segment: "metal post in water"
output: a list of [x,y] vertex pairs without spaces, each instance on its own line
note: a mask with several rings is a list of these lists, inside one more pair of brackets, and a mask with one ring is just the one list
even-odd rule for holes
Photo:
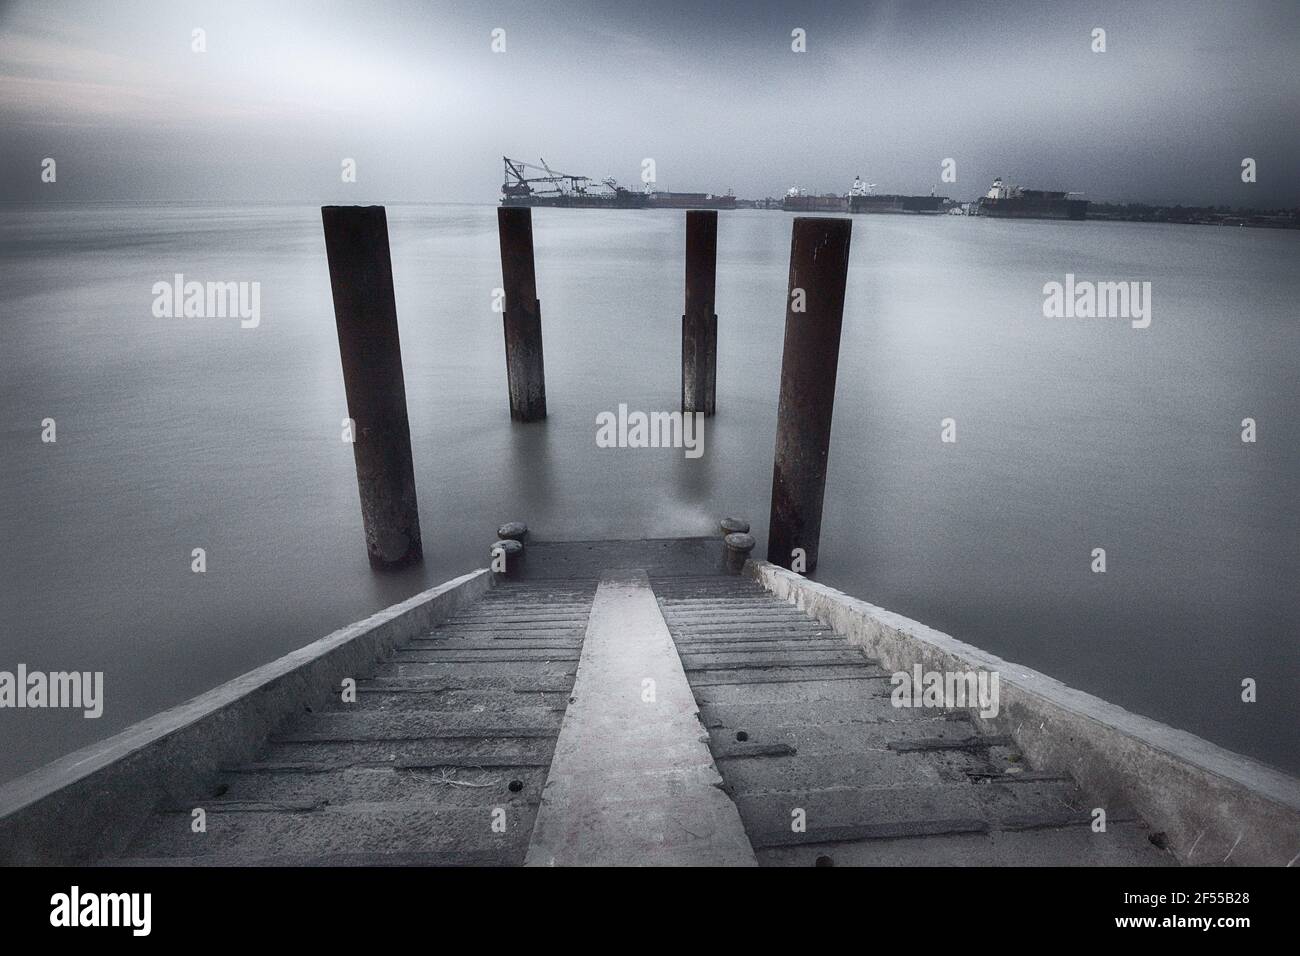
[[768,542],[768,561],[786,568],[811,574],[817,562],[852,224],[848,218],[796,217],[793,223],[791,253]]
[[367,549],[372,566],[393,567],[422,560],[422,548],[385,210],[382,206],[324,206],[322,217],[336,322]]
[[499,237],[505,298],[504,331],[511,419],[527,422],[547,418],[540,305],[537,298],[531,216],[529,207],[499,207],[498,212]]
[[686,214],[685,305],[682,321],[682,375],[681,406],[683,412],[702,412],[707,416],[715,415],[716,408],[716,359],[717,317],[715,313],[717,210],[688,210]]

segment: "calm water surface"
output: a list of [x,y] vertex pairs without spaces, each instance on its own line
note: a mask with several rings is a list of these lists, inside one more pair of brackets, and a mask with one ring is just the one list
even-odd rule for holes
[[[721,513],[748,513],[765,548],[791,216],[759,210],[720,214],[718,416],[708,424],[705,457],[690,462],[678,451],[597,449],[594,417],[623,403],[644,411],[671,409],[678,399],[683,229],[681,212],[533,211],[550,417],[546,425],[513,426],[508,417],[500,316],[489,309],[500,274],[493,207],[390,206],[389,221],[426,564],[400,576],[374,576],[365,559],[351,448],[339,439],[345,405],[318,208],[94,205],[56,208],[9,206],[0,218],[0,582],[0,668],[104,670],[107,702],[101,720],[58,711],[0,711],[0,778],[12,776],[201,692],[427,586],[481,565],[498,523],[521,518],[545,538],[709,534]],[[1293,771],[1298,770],[1300,400],[1299,233],[1250,229],[876,216],[855,218],[819,579],[1122,705]],[[1043,319],[1041,285],[1072,271],[1081,278],[1151,280],[1155,305],[1150,329],[1134,331],[1125,320]],[[154,319],[151,286],[180,272],[192,279],[261,282],[261,326],[243,331],[236,320]],[[940,420],[957,419],[957,444],[940,444]],[[1092,548],[1107,549],[1108,573],[1090,573]],[[207,549],[207,574],[190,573],[192,548]],[[1258,420],[1259,442],[1241,443],[1240,421]],[[57,419],[57,445],[41,444],[40,422]],[[1241,680],[1258,681],[1258,703],[1240,702]]]

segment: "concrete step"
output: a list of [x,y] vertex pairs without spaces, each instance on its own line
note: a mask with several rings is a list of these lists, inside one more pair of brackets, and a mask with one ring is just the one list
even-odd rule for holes
[[453,661],[446,662],[426,661],[411,661],[395,656],[387,662],[376,667],[368,677],[379,680],[387,678],[442,678],[465,687],[468,682],[475,682],[472,686],[498,686],[503,682],[519,683],[528,682],[572,681],[576,673],[576,662],[547,663],[532,661],[515,662]]
[[464,806],[501,805],[507,803],[538,803],[545,778],[545,769],[523,767],[398,769],[391,767],[353,767],[334,773],[300,772],[229,774],[214,793],[197,793],[170,804],[172,810],[186,810],[201,806],[207,811],[236,809],[240,804],[261,804],[425,803]]
[[869,677],[883,682],[888,687],[889,674],[878,667],[865,662],[854,664],[813,664],[806,666],[768,666],[748,668],[739,665],[728,668],[707,667],[699,669],[687,667],[687,674],[693,688],[715,687],[730,684],[804,683],[811,681],[849,680],[858,681]]
[[[1038,780],[1021,783],[946,783],[884,787],[836,787],[782,791],[740,792],[734,795],[754,847],[849,840],[890,838],[1005,829],[1015,830],[1070,826],[1089,827],[1091,808],[1071,781]],[[805,812],[806,830],[800,832],[792,826],[796,809]],[[1109,819],[1117,824],[1123,820],[1121,813],[1108,811]]]
[[[783,653],[796,654],[803,651],[833,651],[842,653],[846,649],[843,641],[817,638],[757,638],[736,640],[733,636],[727,635],[696,639],[685,639],[680,637],[675,641],[681,655],[733,653],[731,654],[768,654]],[[859,652],[861,659],[868,659]]]
[[539,679],[532,676],[500,676],[480,671],[472,674],[432,677],[388,677],[358,681],[357,691],[359,700],[362,694],[420,694],[455,691],[470,693],[500,692],[526,694],[568,694],[573,684],[573,677]]
[[563,608],[542,604],[531,605],[519,604],[513,607],[487,606],[475,604],[450,618],[451,621],[460,622],[490,621],[523,622],[558,620],[577,623],[585,622],[588,616],[589,606],[585,604],[573,605]]
[[509,688],[455,690],[441,689],[410,689],[400,692],[370,692],[364,684],[358,687],[357,703],[348,706],[352,712],[398,713],[402,712],[435,710],[447,712],[514,710],[532,707],[552,711],[562,716],[569,696],[569,687],[559,688],[550,693],[521,693]]
[[523,615],[550,614],[578,617],[586,615],[590,609],[591,598],[581,598],[557,600],[532,599],[525,597],[494,598],[490,592],[471,607],[464,609],[462,613],[471,614],[486,614],[496,612]]
[[[433,803],[386,803],[356,802],[295,811],[268,809],[208,813],[206,832],[192,833],[190,811],[158,814],[157,825],[133,844],[126,857],[148,858],[225,856],[233,861],[251,857],[291,855],[312,857],[344,853],[384,854],[428,851],[487,854],[514,863],[522,862],[537,809],[529,804],[504,803],[499,806],[466,807]],[[493,823],[504,819],[505,832],[494,832]]]
[[201,856],[139,857],[105,860],[104,865],[115,867],[146,867],[151,868],[174,867],[277,867],[281,868],[304,867],[500,867],[520,865],[520,847],[511,840],[500,845],[478,850],[459,851],[455,850],[361,852],[283,853],[274,854],[259,852],[257,848],[238,847]]
[[425,646],[403,648],[397,651],[392,660],[401,663],[423,662],[428,663],[470,663],[513,664],[529,662],[552,663],[576,663],[579,659],[579,648],[546,646],[538,647],[514,647],[510,646],[480,647],[463,647],[453,643],[443,647]]
[[665,601],[710,600],[719,599],[742,599],[768,596],[758,586],[747,583],[736,583],[734,579],[726,580],[719,579],[717,583],[702,582],[693,585],[681,584],[668,585],[661,582],[654,585],[657,597]]
[[558,641],[563,642],[582,641],[586,628],[512,628],[504,625],[496,628],[473,628],[447,627],[435,629],[424,636],[424,640],[467,640],[484,642],[497,640],[512,641]]
[[554,619],[536,618],[520,619],[517,615],[513,618],[490,616],[475,618],[453,618],[433,629],[431,633],[449,631],[468,633],[485,630],[492,631],[579,631],[585,628],[586,620],[570,618],[558,620]]
[[549,637],[512,639],[494,638],[484,640],[476,636],[452,637],[443,636],[439,637],[428,636],[414,638],[404,646],[401,650],[475,650],[507,652],[513,649],[562,650],[581,649],[582,639]]
[[678,649],[686,672],[706,671],[803,668],[843,665],[853,667],[873,665],[858,649],[841,646],[837,648],[802,648],[793,651],[761,649],[738,651],[700,650],[685,647]]
[[736,609],[718,607],[716,603],[711,603],[706,609],[694,610],[683,610],[679,608],[664,608],[664,615],[670,626],[700,625],[714,623],[732,624],[743,620],[746,624],[765,623],[812,623],[814,619],[794,608],[778,607],[756,607],[740,612]]
[[737,727],[709,725],[709,718],[705,716],[716,756],[743,754],[745,746],[787,745],[803,756],[845,754],[934,752],[940,750],[955,750],[986,754],[999,739],[979,735],[969,721],[907,721],[894,723],[811,725],[776,727],[762,720]]
[[790,728],[797,731],[806,727],[823,728],[839,725],[854,725],[863,732],[872,732],[872,725],[885,724],[898,726],[915,724],[932,728],[925,733],[936,734],[935,726],[950,722],[969,725],[969,717],[966,712],[918,708],[897,708],[892,705],[889,695],[885,693],[844,699],[798,700],[787,703],[762,702],[734,704],[710,703],[701,705],[701,717],[706,727],[738,730],[766,726],[778,731]]
[[762,592],[748,592],[743,594],[725,593],[710,595],[675,597],[658,596],[658,603],[666,616],[677,614],[715,614],[743,609],[749,609],[759,613],[803,613],[796,605],[775,599],[772,595]]
[[814,755],[799,753],[786,757],[715,757],[723,774],[727,792],[733,794],[803,791],[825,788],[905,787],[911,785],[964,784],[973,782],[972,774],[987,773],[987,765],[978,754],[955,752],[921,763],[904,755],[882,751]]
[[529,705],[508,710],[478,711],[413,710],[401,712],[355,711],[338,711],[299,716],[272,736],[272,742],[318,742],[359,740],[434,739],[461,735],[476,736],[508,733],[514,736],[543,736],[557,734],[563,715],[552,707]]
[[888,703],[890,690],[889,675],[882,671],[875,673],[855,669],[849,677],[833,680],[821,680],[812,675],[804,674],[795,679],[773,681],[753,680],[748,682],[722,679],[718,674],[702,674],[690,683],[701,707],[712,703],[729,704],[762,705],[772,703],[788,703],[828,701],[853,701],[869,696],[880,696]]
[[674,634],[680,634],[687,638],[711,635],[725,634],[807,637],[815,637],[830,639],[838,637],[833,630],[810,620],[784,622],[761,622],[753,623],[742,617],[738,617],[735,621],[727,623],[690,624],[672,625]]
[[1150,831],[1141,823],[1111,824],[1104,833],[1094,833],[1088,826],[1028,831],[997,831],[915,838],[886,839],[764,848],[755,852],[762,866],[994,866],[1175,866],[1172,855],[1150,843]]
[[748,649],[749,644],[760,650],[763,645],[787,645],[793,649],[817,646],[841,649],[846,647],[845,642],[837,636],[807,632],[783,633],[750,633],[743,631],[727,633],[698,634],[688,635],[679,630],[674,633],[676,645],[683,650],[700,649],[707,650],[717,645],[745,645],[740,649]]
[[513,738],[503,735],[497,738],[458,738],[431,740],[288,742],[270,745],[257,759],[225,768],[229,773],[272,773],[286,771],[310,773],[328,773],[355,767],[429,768],[434,767],[545,767],[549,765],[555,742],[553,737],[528,736]]

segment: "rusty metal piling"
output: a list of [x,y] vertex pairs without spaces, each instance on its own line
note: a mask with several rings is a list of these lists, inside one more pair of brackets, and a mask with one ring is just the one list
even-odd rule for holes
[[685,306],[682,322],[682,373],[681,406],[683,412],[702,412],[707,416],[715,415],[716,408],[717,316],[715,312],[717,225],[717,210],[689,210],[686,215]]
[[793,226],[768,541],[768,561],[786,568],[811,574],[817,563],[852,224],[847,218],[797,217]]
[[547,415],[540,304],[537,298],[531,215],[529,207],[499,207],[498,212],[499,237],[505,300],[503,322],[511,419],[528,422],[545,419]]
[[422,548],[385,208],[381,206],[324,206],[322,217],[339,345],[368,556],[373,567],[394,567],[422,560]]

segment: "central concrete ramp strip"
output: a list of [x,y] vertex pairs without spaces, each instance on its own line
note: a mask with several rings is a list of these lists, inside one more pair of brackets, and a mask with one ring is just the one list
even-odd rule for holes
[[622,571],[602,577],[592,606],[571,700],[565,713],[526,859],[527,865],[755,865],[756,860],[735,804],[718,788],[722,781],[707,745],[692,692],[647,576],[644,571]]

